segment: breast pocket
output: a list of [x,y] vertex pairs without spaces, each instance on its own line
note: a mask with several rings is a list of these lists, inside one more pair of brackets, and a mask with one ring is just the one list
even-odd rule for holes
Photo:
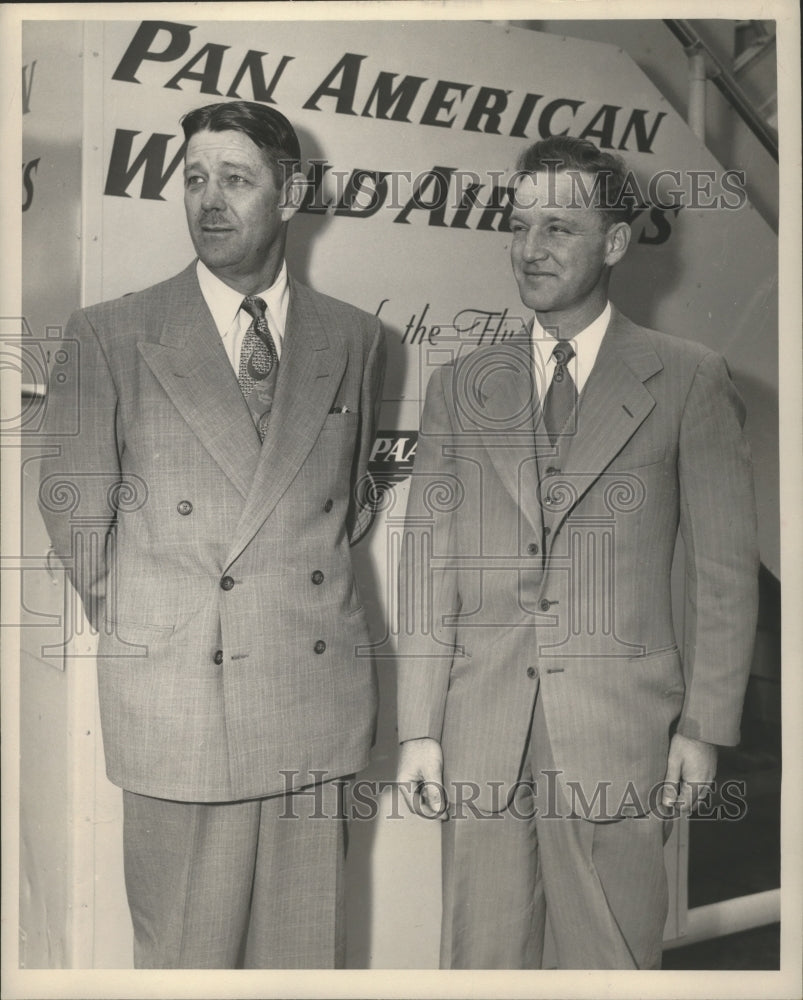
[[667,451],[665,444],[661,443],[651,447],[635,445],[627,447],[616,457],[608,468],[609,471],[620,471],[641,469],[661,463],[665,460]]
[[341,467],[347,472],[351,467],[357,432],[358,422],[358,414],[353,412],[346,413],[330,413],[325,420],[317,444],[317,452],[330,470],[333,466]]
[[324,422],[322,429],[324,433],[346,433],[353,432],[356,428],[358,420],[359,414],[353,411],[348,411],[344,413],[340,412],[332,412],[328,414]]

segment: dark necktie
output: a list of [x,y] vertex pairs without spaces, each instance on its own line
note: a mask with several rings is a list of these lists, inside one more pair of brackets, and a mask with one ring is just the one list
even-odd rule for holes
[[252,316],[252,321],[245,335],[241,349],[238,378],[241,389],[251,412],[261,441],[265,439],[278,373],[278,353],[265,316],[266,304],[259,296],[247,296],[240,307]]
[[556,362],[552,380],[545,398],[543,406],[544,423],[553,447],[564,428],[570,434],[574,429],[572,418],[576,408],[578,395],[576,386],[567,366],[576,353],[570,341],[561,340],[553,348],[552,355]]

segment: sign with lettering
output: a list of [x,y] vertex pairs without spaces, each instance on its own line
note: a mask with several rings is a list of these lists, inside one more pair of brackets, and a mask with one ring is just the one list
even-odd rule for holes
[[[701,341],[724,353],[747,405],[759,496],[762,556],[771,570],[779,570],[778,527],[776,240],[746,199],[744,174],[720,166],[626,53],[611,46],[474,22],[371,22],[197,21],[189,19],[84,23],[84,84],[96,106],[83,122],[83,284],[88,301],[110,298],[147,286],[179,271],[193,256],[182,209],[183,113],[204,103],[241,98],[273,105],[293,120],[301,139],[307,188],[301,210],[293,221],[287,255],[296,277],[378,315],[389,332],[389,358],[382,423],[403,437],[416,431],[427,380],[433,367],[479,345],[509,338],[529,319],[520,302],[509,264],[512,169],[518,154],[533,139],[565,134],[587,137],[627,158],[633,245],[614,273],[611,296],[623,311],[642,324]],[[27,128],[22,173],[22,208],[32,223],[52,155]],[[36,96],[54,63],[34,54],[24,60],[21,83],[25,119],[44,114]],[[69,211],[79,186],[65,181],[71,166],[38,215],[44,221]],[[69,138],[61,159],[75,166],[80,149],[64,126],[76,117],[62,113],[58,139]],[[48,114],[57,116],[71,89],[50,95]],[[41,25],[39,31],[64,34],[63,26]]]
[[[746,200],[743,174],[722,168],[625,52],[606,45],[475,22],[207,22],[188,19],[101,24],[98,134],[85,146],[96,188],[87,191],[97,223],[97,297],[108,298],[145,286],[176,272],[194,256],[183,219],[181,176],[184,138],[178,121],[186,111],[206,103],[239,98],[271,104],[287,115],[299,131],[308,185],[303,207],[292,223],[287,257],[295,274],[315,287],[379,315],[391,334],[384,423],[414,430],[430,369],[461,351],[511,335],[525,319],[509,263],[510,170],[527,143],[556,133],[584,136],[624,156],[631,170],[633,243],[614,275],[612,297],[623,311],[642,324],[702,341],[725,354],[747,403],[766,511],[777,507],[777,449],[771,446],[777,410],[775,236]],[[769,564],[777,569],[777,514],[761,538]],[[758,359],[751,348],[758,330],[770,348]]]

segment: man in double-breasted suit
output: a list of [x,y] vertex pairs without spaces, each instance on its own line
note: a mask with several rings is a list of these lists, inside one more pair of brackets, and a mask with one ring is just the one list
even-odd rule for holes
[[178,275],[141,292],[76,312],[66,332],[80,344],[79,378],[50,385],[47,429],[57,431],[66,413],[77,410],[80,430],[43,463],[40,503],[51,537],[100,636],[98,658],[100,707],[108,776],[123,788],[125,874],[139,967],[331,967],[342,963],[343,820],[336,783],[364,766],[373,736],[377,692],[372,663],[355,652],[368,638],[348,545],[361,529],[360,481],[365,473],[382,391],[384,337],[376,318],[297,283],[287,272],[284,255],[286,229],[304,194],[298,140],[288,120],[267,106],[238,101],[201,108],[185,116],[185,209],[198,259]]
[[[662,852],[669,821],[679,808],[691,808],[715,776],[717,746],[736,744],[755,628],[758,563],[750,456],[742,431],[745,412],[721,358],[703,346],[634,325],[607,301],[610,270],[627,251],[630,233],[617,197],[627,187],[623,161],[582,140],[560,136],[537,143],[522,154],[512,219],[512,266],[523,301],[535,318],[516,338],[463,355],[436,371],[429,381],[410,493],[402,570],[399,687],[400,781],[417,786],[421,812],[447,819],[443,826],[443,912],[441,962],[447,968],[540,968],[547,915],[561,968],[658,968],[668,897]],[[678,528],[685,544],[686,638],[680,651],[673,626],[670,577]]]

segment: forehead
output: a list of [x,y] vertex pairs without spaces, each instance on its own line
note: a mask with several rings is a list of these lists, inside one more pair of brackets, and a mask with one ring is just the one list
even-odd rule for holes
[[526,217],[543,213],[575,218],[579,220],[601,216],[594,206],[595,176],[585,171],[538,171],[522,176],[516,184],[513,197],[514,215]]
[[202,130],[190,137],[186,150],[185,161],[189,163],[206,160],[214,162],[224,160],[249,164],[255,167],[268,164],[263,152],[245,133],[235,130],[216,131]]

